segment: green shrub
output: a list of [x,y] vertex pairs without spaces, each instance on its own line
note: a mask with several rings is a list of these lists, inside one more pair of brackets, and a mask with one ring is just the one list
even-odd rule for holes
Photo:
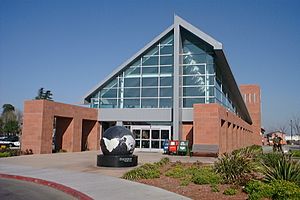
[[170,163],[170,159],[167,157],[162,158],[160,161],[153,163],[156,165],[160,167],[165,165],[169,163]]
[[237,190],[233,188],[226,188],[228,189],[224,190],[223,194],[228,195],[236,195],[237,194]]
[[282,157],[282,153],[274,152],[272,153],[262,154],[260,157],[262,163],[267,166],[269,167],[273,167],[277,165],[279,159],[280,160]]
[[200,167],[198,170],[194,171],[193,175],[192,176],[192,181],[193,183],[201,185],[206,184],[216,184],[220,183],[222,179],[221,178],[218,174],[217,175],[211,167]]
[[160,173],[159,169],[156,165],[147,163],[141,166],[130,171],[125,173],[122,177],[123,179],[132,180],[146,179],[150,179],[159,178],[160,177]]
[[186,176],[187,175],[186,172],[185,167],[184,169],[183,165],[179,164],[176,164],[175,166],[168,170],[165,174],[166,176],[174,178],[182,178]]
[[290,200],[299,200],[300,198],[300,187],[297,185],[295,183],[283,180],[278,180],[271,182],[270,185],[273,189],[272,199],[275,200],[289,199]]
[[264,167],[264,171],[265,179],[266,182],[270,182],[276,180],[284,180],[292,182],[294,182],[299,185],[300,185],[300,164],[292,159],[291,156],[287,156],[282,154],[280,158],[277,160],[277,164],[276,162],[272,163],[272,165],[268,166],[267,164],[263,163]]
[[244,189],[245,192],[249,194],[249,200],[258,200],[264,198],[271,198],[273,193],[273,190],[271,186],[267,184],[260,181],[254,180],[252,180],[247,183]]
[[0,152],[0,157],[10,157],[11,156],[10,152]]
[[281,199],[288,200],[293,200],[300,199],[300,187],[297,185],[295,183],[283,180],[275,180],[268,184],[269,183],[264,183],[260,181],[251,181],[246,184],[244,191],[249,194],[249,200],[258,200],[266,198],[269,198],[275,200],[283,200]]
[[252,172],[255,168],[255,163],[251,157],[249,157],[249,154],[247,154],[242,151],[238,152],[237,152],[230,154],[224,154],[215,162],[214,166],[214,170],[219,174],[220,174],[224,181],[228,183],[241,183],[245,181],[246,177],[248,177],[250,172]]

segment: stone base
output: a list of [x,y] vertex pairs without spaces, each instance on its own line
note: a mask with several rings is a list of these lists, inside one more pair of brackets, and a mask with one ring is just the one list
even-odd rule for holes
[[130,167],[137,166],[138,162],[138,156],[134,155],[104,155],[100,154],[102,155],[97,155],[97,166],[106,167]]

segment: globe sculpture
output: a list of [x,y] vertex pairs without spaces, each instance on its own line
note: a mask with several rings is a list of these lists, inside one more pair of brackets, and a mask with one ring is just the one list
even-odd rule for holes
[[137,165],[137,156],[132,155],[135,147],[135,139],[134,135],[130,131],[130,130],[124,127],[120,126],[113,126],[108,129],[104,132],[103,136],[100,142],[100,146],[103,154],[97,155],[97,165],[107,167],[129,167]]

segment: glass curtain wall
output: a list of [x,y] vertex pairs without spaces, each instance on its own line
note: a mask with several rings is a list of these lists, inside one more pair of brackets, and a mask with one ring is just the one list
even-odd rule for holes
[[215,103],[215,68],[214,63],[213,50],[211,46],[210,46],[200,39],[187,31],[181,29],[182,51],[180,54],[182,63],[181,65],[182,91],[182,97],[181,97],[183,108],[192,108],[194,103]]
[[233,102],[232,102],[230,93],[226,86],[226,82],[222,73],[221,74],[220,66],[215,65],[215,56],[214,52],[213,47],[191,33],[181,28],[181,33],[182,49],[180,54],[182,63],[181,63],[182,93],[182,97],[181,97],[183,108],[192,108],[194,103],[218,103],[222,105],[233,112],[236,112],[236,109]]
[[115,77],[94,95],[91,101],[91,107],[96,108],[172,108],[173,86],[173,40],[173,33],[169,33],[142,55],[138,58]]

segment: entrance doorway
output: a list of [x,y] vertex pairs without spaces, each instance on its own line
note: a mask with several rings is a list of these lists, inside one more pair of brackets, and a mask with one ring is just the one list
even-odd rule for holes
[[142,151],[162,151],[163,146],[163,142],[166,140],[170,140],[171,138],[171,126],[149,126],[151,125],[135,126],[135,125],[130,127],[131,132],[135,135],[136,141],[136,149]]

